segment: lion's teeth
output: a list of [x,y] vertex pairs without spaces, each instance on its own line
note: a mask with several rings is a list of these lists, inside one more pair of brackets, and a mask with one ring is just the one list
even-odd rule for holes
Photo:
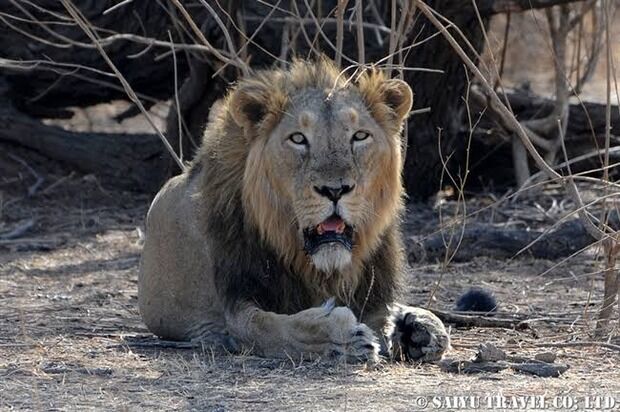
[[328,232],[333,232],[339,234],[343,234],[346,228],[346,224],[340,218],[337,222],[332,219],[329,219],[325,222],[320,223],[316,227],[316,231],[317,235],[322,235]]

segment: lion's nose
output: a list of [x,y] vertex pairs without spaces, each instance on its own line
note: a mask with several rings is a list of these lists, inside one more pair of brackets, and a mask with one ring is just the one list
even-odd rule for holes
[[350,192],[354,189],[355,185],[344,185],[344,184],[338,187],[326,186],[325,185],[320,187],[316,186],[314,188],[316,192],[322,196],[326,197],[333,202],[337,202],[342,196]]

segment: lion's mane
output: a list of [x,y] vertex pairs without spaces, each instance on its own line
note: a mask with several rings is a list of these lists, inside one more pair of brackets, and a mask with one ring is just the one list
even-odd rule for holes
[[[393,301],[397,283],[404,261],[399,226],[402,207],[401,156],[392,159],[393,166],[384,171],[377,184],[367,196],[373,196],[376,220],[359,232],[350,270],[330,276],[316,272],[305,252],[298,247],[289,207],[272,191],[274,181],[264,170],[269,158],[262,155],[262,149],[270,131],[278,122],[292,96],[307,88],[330,90],[346,87],[356,87],[374,118],[387,133],[393,135],[401,133],[401,122],[395,121],[399,107],[390,106],[392,91],[382,88],[385,78],[380,71],[370,70],[349,79],[327,61],[312,63],[296,61],[289,70],[267,70],[240,82],[222,102],[212,109],[201,149],[191,167],[190,178],[198,188],[195,197],[200,213],[201,225],[211,233],[216,285],[230,306],[249,298],[256,300],[264,309],[284,313],[292,313],[307,308],[333,296],[359,313]],[[254,125],[246,127],[239,123],[240,118],[253,120]]]

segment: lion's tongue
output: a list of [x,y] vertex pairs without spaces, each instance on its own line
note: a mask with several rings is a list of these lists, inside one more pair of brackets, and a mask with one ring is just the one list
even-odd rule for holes
[[341,218],[333,216],[327,219],[318,225],[317,230],[318,234],[322,234],[326,232],[335,232],[340,234],[344,232],[345,226],[344,222]]

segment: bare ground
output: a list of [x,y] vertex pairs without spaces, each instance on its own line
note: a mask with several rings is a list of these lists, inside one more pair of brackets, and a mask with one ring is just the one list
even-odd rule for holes
[[[511,371],[473,375],[446,373],[436,365],[385,364],[375,368],[351,365],[328,366],[315,361],[274,361],[251,356],[216,353],[207,348],[190,350],[141,347],[134,342],[151,342],[137,310],[137,277],[143,221],[150,199],[145,196],[102,189],[94,177],[73,175],[30,154],[27,162],[45,179],[30,197],[26,193],[36,180],[24,166],[8,155],[27,156],[11,146],[0,150],[0,360],[0,410],[346,410],[420,410],[418,396],[487,395],[615,395],[620,406],[620,352],[600,347],[536,347],[554,342],[580,342],[592,340],[593,318],[602,296],[601,266],[592,252],[579,255],[562,264],[523,257],[503,261],[484,258],[444,266],[435,263],[415,264],[409,276],[404,301],[426,306],[432,290],[441,279],[432,307],[448,309],[470,285],[481,285],[493,291],[500,301],[502,313],[519,313],[532,318],[548,318],[532,323],[532,329],[521,331],[504,329],[452,328],[454,347],[448,357],[470,360],[478,343],[491,341],[511,354],[525,356],[552,350],[570,369],[559,378],[541,378]],[[517,225],[545,222],[545,214],[534,212],[551,198],[539,197],[537,202],[525,201],[507,208],[493,207],[475,218]],[[436,229],[437,210],[419,208],[408,212],[407,236]],[[469,200],[470,211],[493,203],[484,196]],[[24,232],[8,240],[6,233],[19,228]],[[444,202],[447,212],[454,205]]]

